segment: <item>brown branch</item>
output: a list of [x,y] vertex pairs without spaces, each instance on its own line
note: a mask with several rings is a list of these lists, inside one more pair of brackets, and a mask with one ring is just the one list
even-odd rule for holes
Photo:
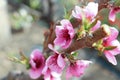
[[93,43],[98,41],[99,40],[109,35],[110,31],[108,27],[104,26],[103,26],[97,30],[96,31],[92,33],[92,36],[88,35],[87,35],[81,39],[79,40],[75,40],[70,46],[70,47],[61,51],[63,53],[71,53],[73,51],[86,47],[92,47],[92,45]]
[[98,9],[99,11],[104,8],[107,8],[108,4],[110,0],[96,0],[96,1],[99,5]]
[[48,52],[49,51],[48,44],[53,44],[53,42],[55,38],[55,25],[52,24],[49,30],[44,33],[44,38],[45,36],[43,47],[43,53],[46,52]]

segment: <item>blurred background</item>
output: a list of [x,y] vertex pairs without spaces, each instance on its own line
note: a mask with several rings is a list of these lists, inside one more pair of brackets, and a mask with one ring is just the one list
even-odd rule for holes
[[[88,3],[89,1],[93,1],[100,2],[100,0],[0,0],[0,80],[32,80],[27,77],[28,78],[24,78],[27,76],[28,72],[25,67],[24,65],[19,64],[12,62],[9,60],[8,59],[9,56],[14,56],[19,57],[19,51],[22,50],[25,54],[25,55],[29,57],[30,54],[33,49],[37,48],[42,49],[43,42],[44,40],[44,35],[43,37],[44,31],[46,31],[50,26],[50,25],[64,18],[65,13],[64,12],[66,9],[69,13],[73,9],[75,5],[84,5]],[[93,61],[94,62],[86,71],[84,76],[78,79],[76,78],[72,78],[72,80],[120,80],[120,55],[116,56],[118,63],[118,65],[116,66],[111,65],[104,57],[100,57],[96,54],[99,53],[93,49],[82,49],[78,52],[82,54],[79,54],[80,58],[85,59],[89,59]],[[115,22],[114,23],[109,21],[108,18],[109,9],[103,9],[100,13],[100,15],[102,15],[101,19],[102,23],[105,23],[115,27],[119,29],[117,30],[120,30],[120,12],[118,15],[117,13],[117,18]],[[62,75],[62,80],[65,80],[65,74]],[[102,0],[103,3],[106,3],[107,0]],[[118,38],[120,41],[120,36]],[[115,0],[110,0],[113,1]]]

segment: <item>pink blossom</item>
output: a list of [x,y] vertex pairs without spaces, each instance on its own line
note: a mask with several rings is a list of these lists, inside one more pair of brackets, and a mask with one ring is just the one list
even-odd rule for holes
[[75,6],[75,8],[76,9],[72,10],[72,17],[73,15],[76,19],[77,18],[81,20],[83,15],[83,8],[79,7],[80,6]]
[[75,6],[75,8],[72,12],[72,15],[76,18],[80,19],[80,20],[84,17],[89,18],[87,19],[91,20],[97,15],[98,11],[98,3],[90,2],[89,2],[87,6],[84,8],[78,7],[80,6]]
[[90,2],[89,2],[87,6],[86,6],[84,10],[85,12],[85,16],[90,19],[92,19],[97,15],[98,11],[98,3]]
[[114,23],[116,16],[116,14],[120,12],[120,8],[119,7],[115,7],[111,9],[109,15],[109,20],[113,21]]
[[49,57],[46,61],[46,63],[50,70],[58,73],[61,73],[64,67],[65,67],[65,63],[64,58],[62,55],[63,54],[61,54],[55,50],[54,49],[52,45],[50,43],[48,46],[52,51],[53,49],[54,54],[50,56]]
[[111,50],[105,50],[104,52],[105,56],[108,60],[108,61],[114,65],[117,65],[117,62],[115,56],[119,54],[120,54],[120,44],[118,40],[116,39],[118,35],[118,30],[113,27],[110,28],[111,32],[111,35],[104,39],[103,44],[105,47],[112,46],[116,46],[116,48]]
[[42,73],[44,76],[44,80],[61,80],[60,75],[61,77],[61,73],[52,72],[46,64],[45,66]]
[[108,37],[104,38],[104,45],[110,44],[108,43],[116,39],[119,33],[119,32],[116,28],[112,27],[110,27],[110,33],[111,33]]
[[55,50],[54,50],[52,45],[50,43],[48,46],[52,51],[53,49],[54,54],[52,55],[47,58],[45,66],[42,73],[43,73],[44,77],[45,80],[60,80],[60,78],[63,68],[64,70],[65,65],[64,56],[63,58],[62,54],[59,53]]
[[37,49],[35,50],[31,53],[30,59],[30,63],[31,67],[29,71],[29,74],[31,78],[35,79],[40,77],[43,69],[44,68],[45,60],[43,54]]
[[56,39],[54,40],[54,44],[62,47],[63,48],[68,48],[71,43],[75,33],[72,25],[69,20],[64,19],[60,22],[61,24],[61,26],[56,26],[55,32],[56,34]]
[[120,54],[120,44],[118,40],[114,40],[110,42],[105,46],[114,46],[118,47],[112,50],[108,50],[104,51],[105,56],[108,60],[108,61],[114,65],[117,65],[117,62],[115,56],[119,54]]
[[65,66],[64,58],[63,58],[61,54],[58,54],[56,53],[54,54],[47,59],[46,63],[50,70],[54,72],[61,73],[62,71]]
[[[56,53],[53,55],[51,56],[46,60],[46,64],[44,68],[42,73],[44,75],[44,80],[61,80],[60,77],[62,73],[63,68],[65,67],[63,59],[61,55],[59,55]],[[63,61],[63,62],[62,61]],[[61,63],[62,62],[62,63]]]
[[69,80],[69,78],[73,76],[78,77],[82,76],[83,75],[85,70],[89,65],[89,64],[93,62],[85,60],[78,60],[74,63],[72,63],[68,66],[66,74],[66,79]]

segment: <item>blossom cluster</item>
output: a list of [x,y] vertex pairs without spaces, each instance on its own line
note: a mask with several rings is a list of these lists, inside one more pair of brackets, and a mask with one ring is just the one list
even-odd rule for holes
[[[90,34],[98,29],[103,26],[108,27],[108,25],[101,25],[101,21],[97,19],[98,9],[98,3],[90,2],[89,2],[87,6],[82,7],[76,6],[75,7],[72,11],[72,12],[71,16],[76,19],[82,22],[82,24],[77,27],[78,30],[76,31],[73,26],[70,20],[68,19],[64,19],[60,21],[60,25],[56,25],[55,31],[56,37],[53,43],[54,43],[54,45],[50,44],[48,46],[52,53],[50,56],[45,57],[41,51],[37,49],[32,52],[30,56],[29,63],[30,67],[29,69],[29,73],[30,77],[34,79],[38,78],[42,75],[44,78],[44,80],[61,80],[61,78],[60,78],[64,69],[66,69],[66,80],[69,80],[72,76],[76,77],[80,77],[84,74],[85,70],[89,65],[89,64],[93,62],[89,60],[84,60],[73,58],[75,57],[71,54],[73,53],[66,53],[55,50],[54,46],[59,46],[60,49],[65,49],[69,48],[74,41],[76,39],[77,40],[79,40],[89,34],[90,36]],[[108,33],[109,31],[109,36],[106,37],[94,43],[92,46],[99,51],[104,54],[108,61],[114,65],[117,65],[117,62],[115,56],[119,54],[120,54],[120,44],[118,40],[117,39],[118,33],[119,33],[117,29],[113,27],[109,27]],[[115,11],[113,11],[117,9],[113,9],[110,11],[109,18],[110,20],[114,21],[115,18],[115,14],[119,12],[120,10]],[[76,38],[76,34],[77,34],[77,39]],[[80,45],[82,44],[77,44]]]

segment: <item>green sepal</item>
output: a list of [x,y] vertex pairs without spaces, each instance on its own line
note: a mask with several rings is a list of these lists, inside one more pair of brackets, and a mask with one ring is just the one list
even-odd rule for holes
[[84,26],[81,26],[79,30],[77,32],[77,40],[81,39],[81,38],[85,37],[86,33],[85,28],[84,30]]
[[26,69],[30,69],[31,67],[31,65],[30,64],[26,64]]
[[98,56],[102,56],[103,52],[101,51],[99,51],[98,54]]
[[8,58],[9,60],[13,62],[18,63],[25,65],[28,70],[30,67],[29,60],[22,52],[18,53],[20,54],[20,58],[14,57],[15,56],[9,57]]
[[16,63],[21,63],[19,59],[17,57],[11,56],[13,57],[8,57],[9,60]]
[[68,12],[66,8],[64,8],[64,15],[65,13],[64,18],[66,19],[70,19],[71,17],[71,15],[69,11]]
[[102,46],[103,40],[102,39],[94,43],[93,44],[92,46],[96,48],[98,48],[101,44]]
[[104,50],[112,50],[116,48],[118,46],[109,46],[104,48],[106,49]]
[[78,56],[78,52],[74,52],[73,51],[72,56],[77,57]]
[[88,25],[87,28],[89,30],[96,25],[97,21],[99,20],[97,19],[95,19],[95,21]]
[[87,19],[84,17],[82,19],[82,23],[85,30],[88,30],[88,23],[89,23]]

